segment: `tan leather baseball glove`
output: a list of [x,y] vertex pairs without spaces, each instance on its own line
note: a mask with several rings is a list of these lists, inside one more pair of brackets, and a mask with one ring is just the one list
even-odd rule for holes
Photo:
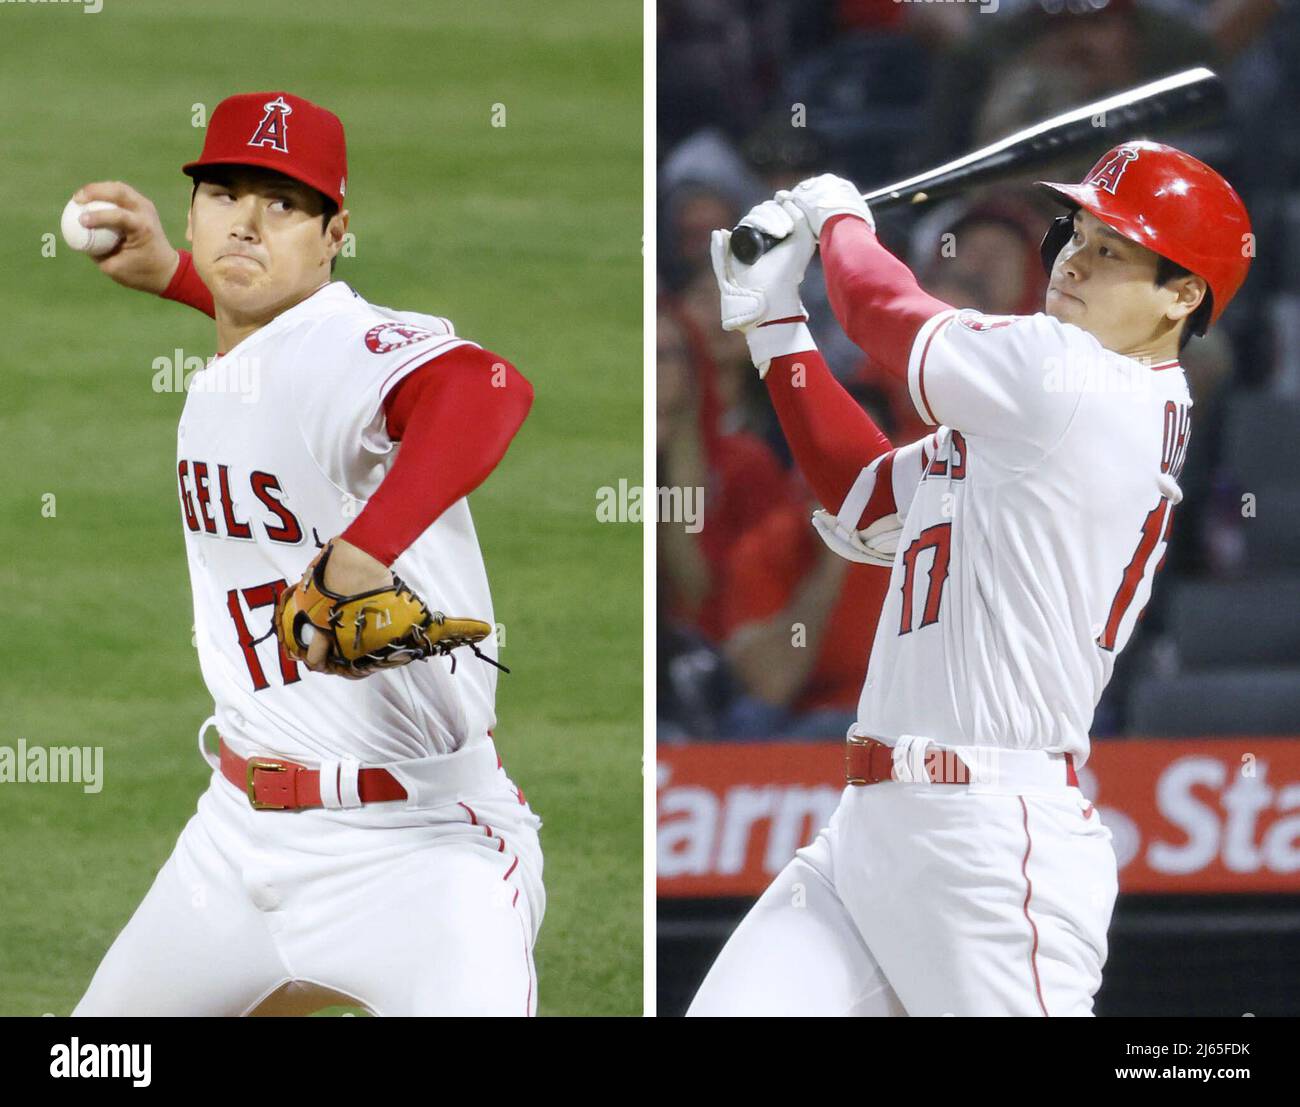
[[477,656],[503,670],[510,671],[480,651],[476,645],[493,632],[490,624],[476,619],[451,617],[430,609],[396,574],[390,586],[345,596],[330,591],[324,585],[325,569],[334,544],[331,540],[319,551],[296,586],[284,589],[277,601],[273,624],[274,633],[288,655],[304,663],[315,634],[325,634],[329,640],[326,671],[352,679],[361,679],[380,669],[394,668],[432,656],[449,655],[457,648],[467,647]]

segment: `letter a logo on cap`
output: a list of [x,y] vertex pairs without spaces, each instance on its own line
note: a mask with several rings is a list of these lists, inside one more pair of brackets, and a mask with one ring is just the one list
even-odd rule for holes
[[282,96],[264,105],[265,113],[247,146],[268,146],[282,153],[287,153],[287,118],[293,110],[284,100]]
[[1099,166],[1087,182],[1115,195],[1119,182],[1129,163],[1137,160],[1138,152],[1129,147],[1119,147],[1104,164]]

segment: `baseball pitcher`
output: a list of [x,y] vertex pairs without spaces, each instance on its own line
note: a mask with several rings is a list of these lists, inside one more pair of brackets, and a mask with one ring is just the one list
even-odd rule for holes
[[336,115],[286,91],[231,96],[213,112],[200,158],[182,167],[195,183],[185,232],[193,252],[172,249],[150,201],[122,183],[88,184],[73,198],[117,205],[82,215],[83,226],[113,228],[122,241],[97,265],[118,282],[190,305],[215,317],[217,354],[190,382],[177,436],[178,504],[192,586],[197,657],[215,708],[199,732],[199,748],[213,768],[210,784],[147,896],[106,954],[74,1014],[159,1016],[305,1012],[342,1001],[385,1015],[534,1014],[538,999],[532,952],[545,907],[537,819],[500,764],[492,739],[497,663],[491,595],[466,496],[494,470],[530,409],[532,388],[508,361],[457,335],[448,319],[374,306],[331,273],[348,227],[346,137]]

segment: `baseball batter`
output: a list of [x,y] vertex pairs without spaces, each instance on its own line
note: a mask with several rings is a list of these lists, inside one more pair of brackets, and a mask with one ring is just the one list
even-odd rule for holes
[[[846,742],[846,787],[830,825],[781,872],[726,945],[693,1002],[690,1014],[915,1015],[1090,1015],[1105,959],[1118,873],[1109,833],[1077,785],[1076,771],[1087,759],[1093,710],[1147,602],[1169,538],[1189,439],[1192,401],[1178,357],[1184,343],[1216,320],[1244,281],[1252,252],[1247,211],[1218,173],[1181,151],[1153,142],[1131,140],[1107,152],[1079,185],[1039,182],[1070,209],[1049,229],[1042,250],[1051,277],[1043,314],[993,318],[930,298],[876,238],[871,213],[852,183],[829,175],[808,180],[752,210],[744,221],[783,241],[749,268],[734,260],[724,231],[712,239],[725,328],[743,330],[797,461],[825,506],[813,520],[824,541],[849,560],[889,565],[891,574],[855,722]],[[845,330],[877,363],[907,381],[914,405],[935,433],[896,450],[833,379],[810,339],[798,293],[806,264],[820,245],[832,307]]]
[[200,159],[183,167],[195,182],[186,232],[193,254],[169,247],[152,203],[120,182],[86,185],[75,198],[117,205],[82,216],[83,226],[112,228],[122,241],[98,266],[118,282],[188,304],[215,316],[218,354],[190,383],[178,431],[178,500],[193,591],[195,642],[214,710],[199,732],[199,747],[213,768],[211,783],[143,902],[105,956],[74,1014],[171,1016],[306,1012],[341,1001],[384,1015],[534,1014],[538,1000],[532,951],[545,908],[537,819],[503,769],[492,740],[497,669],[490,587],[465,496],[492,472],[530,408],[532,388],[508,361],[457,335],[447,319],[375,307],[330,274],[348,226],[345,136],[337,116],[286,91],[230,96],[213,112]]

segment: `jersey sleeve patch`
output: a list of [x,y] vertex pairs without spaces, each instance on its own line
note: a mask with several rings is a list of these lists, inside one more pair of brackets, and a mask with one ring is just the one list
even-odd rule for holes
[[962,311],[957,314],[956,321],[963,327],[970,331],[977,333],[982,333],[1009,326],[1015,321],[1015,317],[1003,316],[991,316],[973,312]]
[[371,328],[364,336],[365,347],[373,354],[385,354],[402,347],[434,337],[433,332],[421,327],[403,324],[385,323]]
[[395,444],[387,434],[383,400],[401,380],[425,363],[460,346],[476,344],[457,337],[449,320],[430,315],[399,313],[367,306],[358,312],[339,312],[323,320],[309,336],[299,356],[311,370],[295,374],[293,389],[298,427],[313,458],[327,479],[356,498],[368,498],[377,461],[394,451]]
[[430,323],[395,320],[386,321],[373,326],[364,334],[364,345],[373,354],[382,355],[404,347],[434,338],[447,337],[454,333],[447,321],[434,317],[426,317]]

